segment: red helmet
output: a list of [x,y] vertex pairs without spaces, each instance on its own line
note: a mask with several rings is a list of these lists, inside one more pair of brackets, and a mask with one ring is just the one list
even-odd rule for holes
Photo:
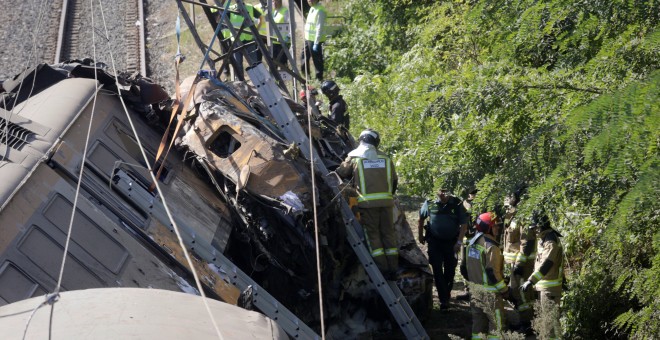
[[[312,86],[308,86],[307,89],[307,91],[313,95],[317,95],[318,93],[317,89],[316,88]],[[299,96],[300,100],[305,101],[307,92],[306,93],[305,89],[301,89],[299,93]]]
[[475,223],[475,228],[476,226],[477,231],[485,233],[491,233],[493,226],[495,226],[496,220],[495,222],[496,217],[495,214],[494,214],[490,212],[486,212],[479,215]]

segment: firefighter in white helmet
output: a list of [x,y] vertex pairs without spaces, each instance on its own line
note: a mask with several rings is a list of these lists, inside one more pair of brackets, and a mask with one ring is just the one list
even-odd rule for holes
[[393,210],[394,202],[393,198],[397,185],[397,177],[392,160],[384,153],[377,150],[380,140],[380,135],[375,130],[367,129],[362,132],[358,138],[359,146],[349,153],[345,161],[340,165],[336,171],[342,178],[350,179],[357,196],[357,205],[361,224],[364,230],[367,244],[376,265],[388,280],[396,280],[396,272],[398,268],[398,243],[394,229]]

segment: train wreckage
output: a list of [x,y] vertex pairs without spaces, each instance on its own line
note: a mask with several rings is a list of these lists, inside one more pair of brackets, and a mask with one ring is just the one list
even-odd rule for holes
[[[181,231],[208,296],[247,308],[261,309],[255,300],[272,298],[270,305],[280,303],[305,324],[317,331],[320,320],[312,204],[316,201],[325,321],[329,326],[326,334],[342,337],[393,327],[377,290],[350,246],[338,204],[344,197],[335,194],[321,175],[317,173],[317,199],[313,200],[311,164],[284,137],[259,94],[246,82],[221,83],[215,79],[202,79],[191,94],[182,83],[183,97],[192,97],[169,129],[181,122],[181,129],[165,141],[174,145],[167,156],[156,161],[159,147],[167,130],[174,100],[159,86],[138,75],[121,74],[118,81],[102,67],[88,60],[54,65],[41,65],[4,82],[0,176],[4,179],[0,192],[0,306],[53,291],[57,278],[57,259],[61,257],[76,195],[76,182],[81,183],[71,235],[72,239],[62,287],[67,290],[107,287],[146,287],[180,291],[191,291],[191,275],[163,207],[164,197]],[[420,318],[430,309],[431,279],[428,265],[400,209],[395,209],[401,262],[397,284]],[[312,120],[311,139],[325,165],[333,170],[355,145],[350,133],[322,116]],[[308,125],[303,106],[286,98],[286,102],[303,125]],[[147,163],[157,164],[159,191],[153,189]],[[237,268],[256,284],[241,287],[233,273]],[[223,254],[234,267],[218,261]],[[144,160],[139,149],[143,148],[148,160]],[[89,141],[84,139],[89,125]],[[127,105],[126,115],[121,100]]]
[[[279,332],[267,322],[273,322],[290,338],[315,339],[322,333],[330,338],[350,338],[400,329],[406,338],[428,339],[419,319],[425,319],[432,308],[432,276],[426,257],[418,247],[399,202],[395,203],[394,217],[399,243],[399,268],[397,281],[385,281],[367,250],[359,223],[347,202],[347,185],[333,172],[357,144],[349,131],[291,99],[278,72],[269,72],[263,63],[254,63],[247,70],[251,81],[220,81],[214,70],[202,71],[178,84],[176,94],[171,96],[161,86],[136,72],[111,72],[105,64],[88,59],[51,64],[41,64],[3,82],[0,97],[0,279],[0,329],[16,328],[16,305],[61,290],[66,293],[97,288],[123,287],[115,298],[143,300],[157,314],[165,308],[153,294],[142,296],[125,288],[157,288],[187,311],[192,308],[185,298],[173,296],[170,292],[200,294],[226,303],[262,313],[267,321],[236,311],[222,310],[253,323],[233,325],[239,338],[243,328],[256,327],[252,336],[279,338]],[[221,27],[207,7],[203,8],[213,27]],[[220,17],[236,37],[246,26],[234,32],[226,16]],[[264,52],[268,70],[279,69]],[[217,311],[222,309],[214,304],[206,309]],[[268,53],[268,48],[259,42],[259,48]],[[295,68],[288,73],[300,77]],[[247,28],[258,34],[253,24]]]

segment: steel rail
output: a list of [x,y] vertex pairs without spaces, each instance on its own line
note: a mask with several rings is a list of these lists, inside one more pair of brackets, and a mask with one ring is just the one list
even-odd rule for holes
[[[114,33],[121,34],[121,38],[110,39],[106,37],[104,41],[110,40],[115,46],[110,47],[115,51],[115,58],[119,58],[125,62],[124,70],[131,73],[137,72],[146,77],[146,46],[143,2],[139,0],[130,0],[122,3],[123,12],[105,11],[106,19],[115,21],[109,26],[114,27]],[[59,63],[68,60],[85,58],[91,56],[85,54],[85,46],[92,44],[83,34],[92,29],[86,19],[93,13],[84,13],[91,10],[86,5],[89,0],[62,0],[62,4],[57,37],[57,42],[53,58],[53,63]],[[103,46],[97,50],[101,51],[95,62],[109,62],[109,48]],[[100,19],[97,24],[96,32],[104,32]],[[94,15],[98,15],[99,10],[96,6]]]

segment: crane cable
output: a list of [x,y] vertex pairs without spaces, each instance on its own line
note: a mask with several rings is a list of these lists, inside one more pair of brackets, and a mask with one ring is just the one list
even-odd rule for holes
[[[197,272],[187,249],[184,243],[178,226],[173,217],[159,184],[154,172],[149,163],[148,158],[140,140],[137,131],[128,111],[125,103],[121,95],[118,96],[133,133],[136,136],[135,141],[138,146],[149,171],[149,173],[156,188],[157,192],[161,194],[161,198],[164,209],[175,233],[194,278],[198,290],[202,298],[203,303],[213,326],[219,339],[223,339],[222,334],[213,315],[209,305]],[[114,56],[110,48],[110,55],[112,64],[113,72],[115,76],[115,83],[118,89],[121,88],[119,81],[116,75],[118,74],[116,68]],[[109,36],[103,12],[101,5],[101,14],[103,18],[106,36]],[[99,0],[99,4],[102,2]]]
[[[310,100],[311,94],[307,94],[307,85],[309,81],[309,61],[307,57],[308,47],[307,43],[305,40],[305,34],[303,31],[303,40],[305,45],[303,48],[303,63],[305,79],[304,90],[306,95],[307,107],[308,136],[310,155],[309,155],[312,186],[312,194],[315,237],[315,245],[317,273],[317,279],[319,303],[319,311],[321,327],[321,336],[323,340],[325,340],[325,327],[323,301],[323,294],[321,276],[320,247],[319,240],[318,214],[317,213],[316,194],[317,190],[315,179],[314,154],[314,147],[312,143],[312,128],[311,124],[312,118],[312,109]],[[303,7],[303,0],[300,0],[300,7],[302,11]],[[302,14],[303,22],[306,20]],[[316,34],[321,34],[322,32],[317,31]]]
[[[25,78],[24,76],[21,81],[8,116],[5,115],[6,122],[5,125],[5,141],[6,149],[0,161],[6,159],[9,148],[8,142],[9,134],[8,128],[11,117],[14,113],[15,109]],[[38,309],[47,304],[53,305],[58,299],[59,295],[57,292],[52,294],[47,294],[44,301],[34,308],[26,321],[23,334],[23,339],[25,339],[32,319]],[[43,1],[38,11],[39,15],[35,31],[40,32],[45,14],[45,7],[48,3],[48,1]],[[36,38],[38,34],[33,34],[33,49],[29,55],[25,69],[29,69],[33,54],[36,54]],[[25,100],[29,99],[32,95],[35,86],[37,70],[35,67],[33,74],[32,84],[29,92]],[[60,270],[60,280],[61,278],[61,272],[63,271],[66,254],[66,246],[68,246],[69,240],[70,238],[68,233],[62,264]],[[52,335],[52,325],[53,311],[51,308],[49,327],[49,340]],[[55,290],[59,290],[60,283],[58,280],[58,286]],[[76,202],[78,195],[78,190],[77,193],[76,191]],[[75,204],[74,202],[74,207],[73,211],[75,211]],[[78,187],[79,189],[80,182],[78,182]]]
[[[52,335],[52,329],[54,309],[54,303],[58,301],[65,264],[71,237],[74,217],[75,217],[76,207],[80,189],[88,145],[98,92],[95,92],[91,115],[81,165],[80,173],[77,185],[69,227],[68,231],[57,285],[53,293],[46,295],[46,301],[43,302],[33,310],[27,321],[24,332],[23,337],[25,339],[30,322],[37,309],[47,304],[51,304],[51,310],[49,326],[49,340]],[[215,329],[219,339],[224,339],[210,309],[198,275],[183,241],[177,225],[172,216],[164,196],[161,196],[162,203],[174,230],[194,278],[207,312]],[[133,132],[136,137],[136,142],[141,152],[158,192],[162,193],[152,170],[149,164],[147,157],[125,103],[118,91],[118,96]],[[94,11],[93,0],[90,0],[93,50],[94,60],[96,57],[96,50],[94,24]],[[119,92],[121,87],[118,80],[114,57],[111,49],[109,49],[116,85]],[[105,32],[105,36],[109,37],[101,0],[99,0],[100,11],[104,26]],[[95,81],[98,83],[97,72],[97,68],[94,68]]]
[[[48,0],[42,2],[38,10],[39,15],[37,20],[36,29],[33,31],[38,34],[33,34],[32,49],[29,54],[23,70],[29,70],[34,55],[37,54],[37,37],[42,38],[39,34],[42,29],[42,27],[46,11],[44,8],[48,5]],[[0,162],[8,158],[9,148],[9,126],[10,120],[14,113],[25,79],[25,77],[23,77],[20,83],[12,104],[12,107],[8,115],[5,111],[4,138],[5,149],[0,158]],[[26,98],[30,98],[35,88],[37,70],[35,66],[33,73],[31,86],[30,90]],[[3,107],[6,107],[6,102],[3,96]],[[35,57],[35,61],[39,58]],[[20,114],[20,111],[15,113]],[[1,138],[0,143],[2,143]]]

